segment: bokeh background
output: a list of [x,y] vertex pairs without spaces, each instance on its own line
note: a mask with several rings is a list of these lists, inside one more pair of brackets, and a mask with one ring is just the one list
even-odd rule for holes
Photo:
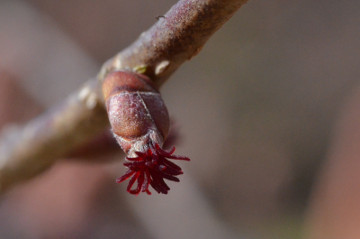
[[[113,179],[123,173],[121,152],[97,156],[97,160],[62,159],[48,171],[10,191],[0,200],[0,237],[5,239],[16,238],[155,238],[296,238],[333,239],[360,238],[360,109],[359,67],[360,57],[360,1],[347,1],[320,0],[289,1],[283,0],[270,1],[250,0],[232,19],[211,38],[199,55],[183,65],[162,88],[162,93],[180,136],[176,152],[191,157],[191,163],[182,163],[185,173],[181,178],[182,182],[173,186],[169,195],[137,196],[127,195],[124,185],[116,185]],[[165,13],[176,1],[172,0],[110,0],[96,1],[0,0],[0,127],[6,129],[10,123],[23,123],[60,101],[99,71],[102,63],[136,39],[139,34],[156,22],[156,17]]]

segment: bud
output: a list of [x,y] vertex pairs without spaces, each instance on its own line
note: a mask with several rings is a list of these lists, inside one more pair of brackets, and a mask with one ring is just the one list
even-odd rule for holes
[[162,146],[169,130],[169,117],[168,112],[159,92],[155,88],[150,79],[143,75],[125,71],[118,71],[108,75],[104,81],[103,86],[103,93],[105,100],[109,119],[115,138],[126,154],[134,156],[134,152],[139,151],[143,151],[147,149],[150,142],[156,143]]
[[[149,184],[159,193],[167,193],[169,189],[163,178],[174,181],[180,181],[176,176],[182,174],[182,169],[167,159],[189,160],[189,158],[173,155],[175,148],[168,152],[161,149],[169,130],[169,117],[168,112],[159,92],[149,78],[143,75],[128,71],[117,71],[109,74],[105,79],[102,88],[110,123],[114,136],[121,147],[127,155],[124,165],[130,169],[116,181],[120,183],[131,177],[127,191],[133,194],[137,194],[141,192],[152,193],[148,190]],[[131,188],[137,180],[137,187],[134,189]]]

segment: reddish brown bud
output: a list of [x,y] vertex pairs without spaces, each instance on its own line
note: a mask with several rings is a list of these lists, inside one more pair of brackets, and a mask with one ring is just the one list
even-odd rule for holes
[[[169,188],[164,179],[179,182],[177,176],[183,173],[180,167],[167,159],[184,160],[190,160],[186,157],[172,155],[176,148],[174,148],[169,152],[165,151],[161,148],[167,136],[169,128],[169,116],[165,105],[158,91],[148,77],[128,71],[119,71],[108,74],[103,83],[103,93],[112,130],[117,141],[127,155],[125,165],[129,170],[122,176],[116,180],[120,183],[130,178],[127,191],[133,194],[138,194],[143,191],[150,195],[149,184],[159,193],[167,194]],[[133,189],[134,182],[137,182],[137,186]]]
[[125,71],[117,71],[108,75],[104,81],[103,86],[103,92],[111,126],[116,139],[120,145],[127,154],[137,151],[143,151],[148,148],[145,146],[151,141],[162,145],[168,133],[169,127],[169,116],[165,105],[159,93],[154,86],[149,78],[143,75]]

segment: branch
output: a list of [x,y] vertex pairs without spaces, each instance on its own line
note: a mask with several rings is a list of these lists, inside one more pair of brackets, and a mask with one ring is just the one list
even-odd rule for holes
[[73,149],[102,132],[108,126],[108,121],[100,93],[97,92],[98,84],[94,80],[87,83],[77,92],[71,95],[63,102],[44,114],[34,119],[22,127],[9,127],[5,129],[0,140],[0,192],[2,192],[14,184],[36,175],[44,170],[54,163],[56,159],[64,155]]
[[134,43],[104,64],[98,76],[102,80],[106,74],[115,70],[123,69],[138,70],[147,75],[160,86],[181,64],[195,56],[202,48],[211,35],[223,25],[236,11],[241,6],[247,2],[247,0],[182,0],[173,6],[165,15],[158,18],[158,22],[147,31],[142,33]]
[[211,35],[223,25],[247,0],[181,0],[176,4],[164,16],[160,17],[156,24],[147,31],[141,34],[135,42],[104,64],[98,75],[99,81],[93,80],[88,82],[78,91],[71,95],[63,102],[46,113],[31,121],[25,126],[6,131],[1,135],[0,142],[0,194],[17,183],[30,178],[42,172],[55,162],[55,160],[63,156],[80,145],[92,139],[108,127],[108,121],[102,97],[100,92],[101,82],[107,74],[115,70],[126,69],[134,70],[147,75],[159,86],[184,62],[197,54]]

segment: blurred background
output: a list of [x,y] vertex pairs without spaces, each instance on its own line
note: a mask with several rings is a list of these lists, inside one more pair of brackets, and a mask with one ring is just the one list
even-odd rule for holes
[[[0,238],[106,238],[175,238],[303,238],[326,239],[360,238],[360,146],[360,69],[358,65],[360,61],[360,1],[345,1],[288,1],[284,0],[270,1],[250,0],[232,19],[211,38],[199,55],[183,65],[162,88],[162,94],[180,135],[176,153],[191,157],[191,163],[181,163],[185,173],[167,196],[159,195],[135,197],[126,193],[126,185],[116,185],[113,180],[124,172],[120,147],[117,154],[107,154],[91,161],[71,159],[61,160],[48,171],[10,191],[0,200]],[[156,17],[165,13],[176,1],[162,0],[110,0],[96,1],[0,0],[0,127],[4,129],[11,123],[23,123],[60,101],[99,71],[101,64],[136,39],[139,34],[156,22]]]

